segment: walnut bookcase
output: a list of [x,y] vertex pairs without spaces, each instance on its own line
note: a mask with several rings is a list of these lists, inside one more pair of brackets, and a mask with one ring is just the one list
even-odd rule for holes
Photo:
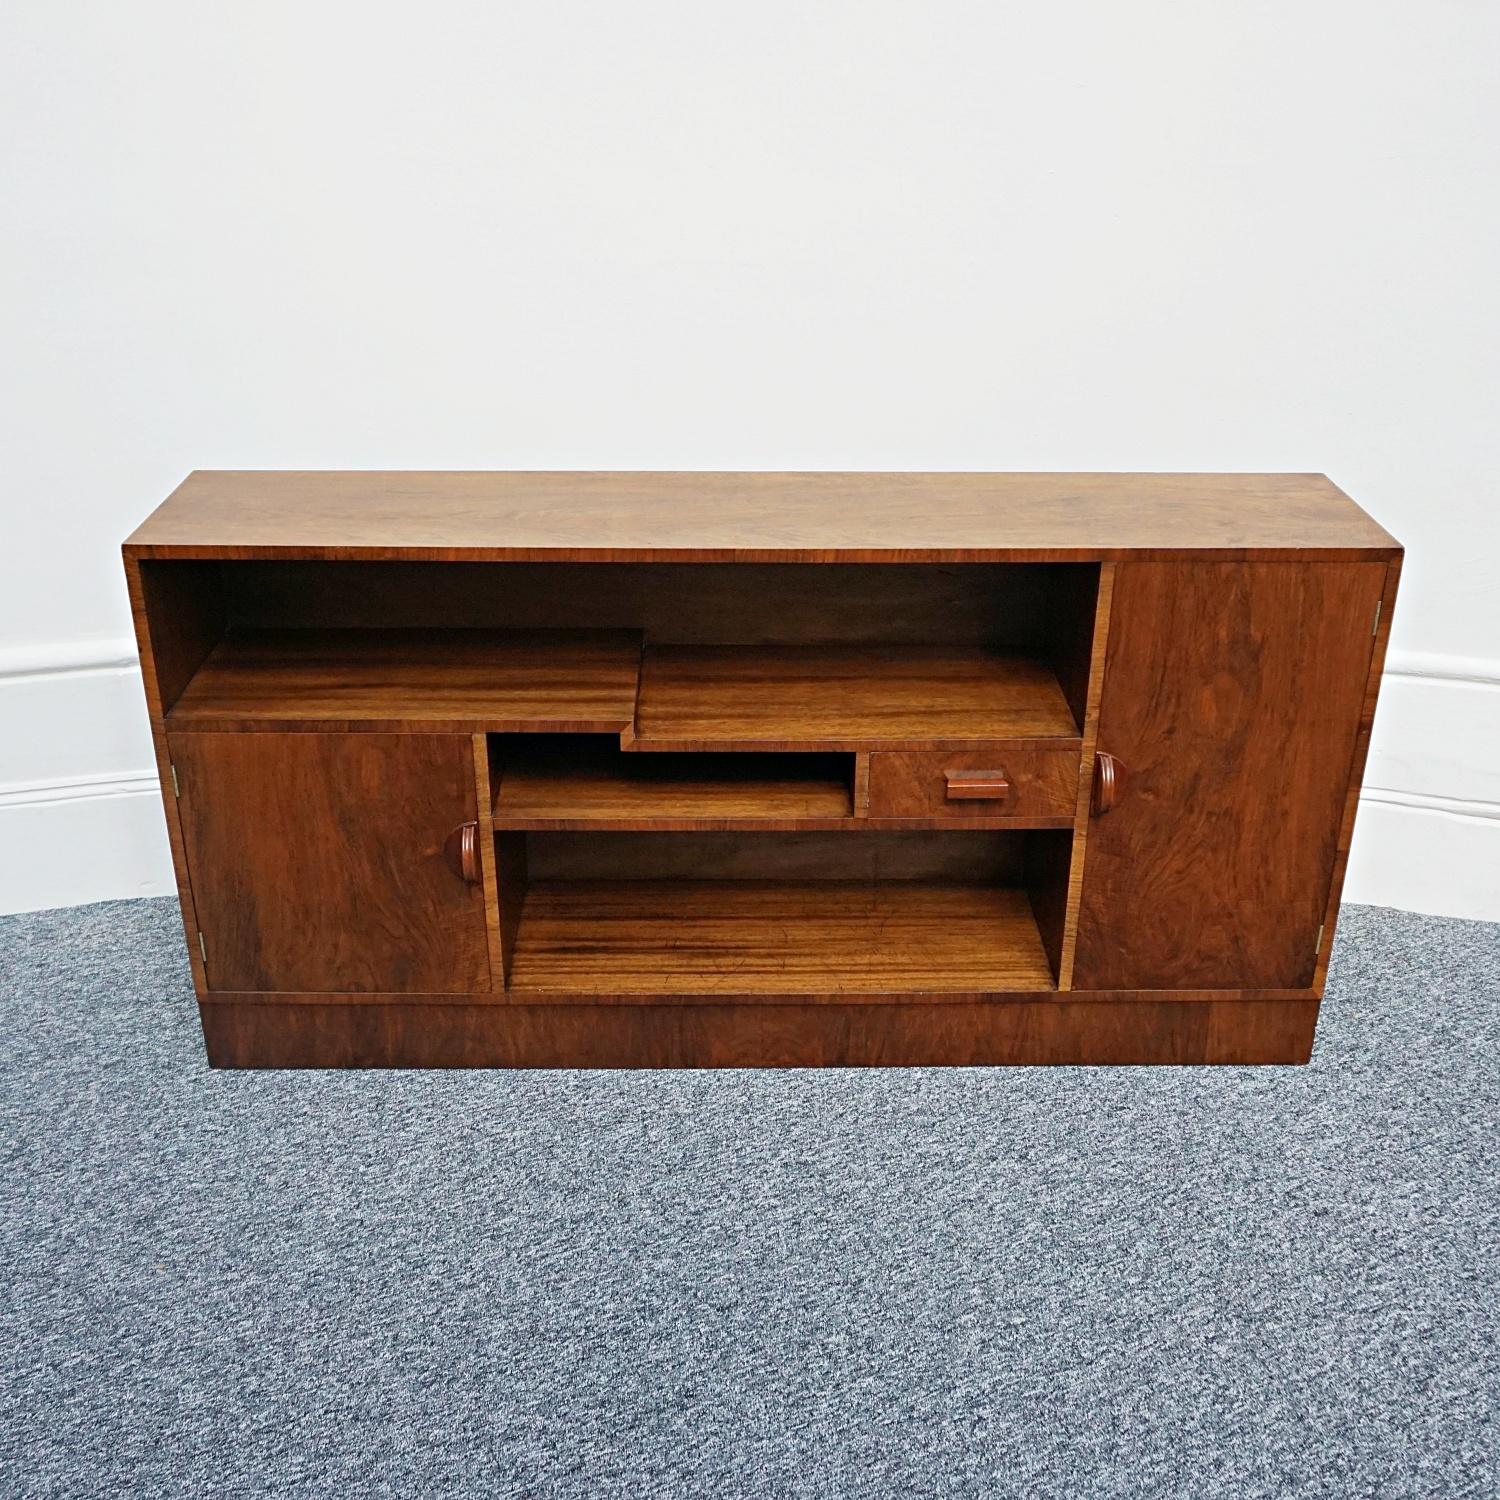
[[300,473],[194,473],[126,543],[124,552],[195,986],[210,1061],[221,1066],[653,1066],[1306,1061],[1312,1045],[1401,560],[1398,544],[1324,477],[1303,475]]

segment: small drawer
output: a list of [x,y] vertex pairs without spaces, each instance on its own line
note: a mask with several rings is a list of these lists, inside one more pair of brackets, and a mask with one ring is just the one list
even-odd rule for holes
[[1029,750],[979,744],[958,750],[878,751],[870,755],[868,815],[873,818],[1012,818],[1019,822],[1071,822],[1076,806],[1080,760],[1077,750]]

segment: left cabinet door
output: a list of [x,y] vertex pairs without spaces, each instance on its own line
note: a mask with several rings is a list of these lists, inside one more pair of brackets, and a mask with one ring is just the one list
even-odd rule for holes
[[461,735],[242,732],[169,734],[191,889],[203,943],[208,986],[213,991],[472,993],[491,989],[483,889],[450,868],[443,843],[456,828],[477,818],[473,740]]

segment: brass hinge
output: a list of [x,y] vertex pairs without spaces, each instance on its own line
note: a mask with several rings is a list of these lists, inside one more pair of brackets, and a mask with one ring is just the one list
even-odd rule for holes
[[206,943],[203,932],[199,930],[197,935],[201,958],[205,964],[207,960]]
[[174,764],[169,766],[173,793],[174,797],[180,799],[180,788],[177,770]]
[[1326,926],[1326,922],[1319,927],[1315,944],[1315,955],[1321,953]]
[[1372,627],[1372,635],[1378,634],[1380,620],[1383,603],[1383,600],[1377,600]]

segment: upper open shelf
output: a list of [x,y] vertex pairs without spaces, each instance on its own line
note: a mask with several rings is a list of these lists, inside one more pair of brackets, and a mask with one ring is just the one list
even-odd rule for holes
[[262,729],[352,728],[387,731],[616,733],[629,728],[634,710],[640,651],[639,632],[619,630],[533,632],[453,629],[232,631],[211,651],[170,710],[168,721],[173,728],[237,729],[249,722]]
[[853,750],[1006,739],[1060,741],[1076,740],[1080,731],[1054,672],[1040,661],[983,647],[872,644],[784,646],[652,646],[644,652],[632,747],[643,750]]
[[840,751],[1002,740],[1065,742],[1078,739],[1077,723],[1053,671],[1038,660],[977,646],[837,645],[653,646],[642,655],[640,633],[628,630],[371,629],[232,630],[210,651],[168,711],[174,729],[358,729],[387,731],[620,734],[624,748],[640,750]]

